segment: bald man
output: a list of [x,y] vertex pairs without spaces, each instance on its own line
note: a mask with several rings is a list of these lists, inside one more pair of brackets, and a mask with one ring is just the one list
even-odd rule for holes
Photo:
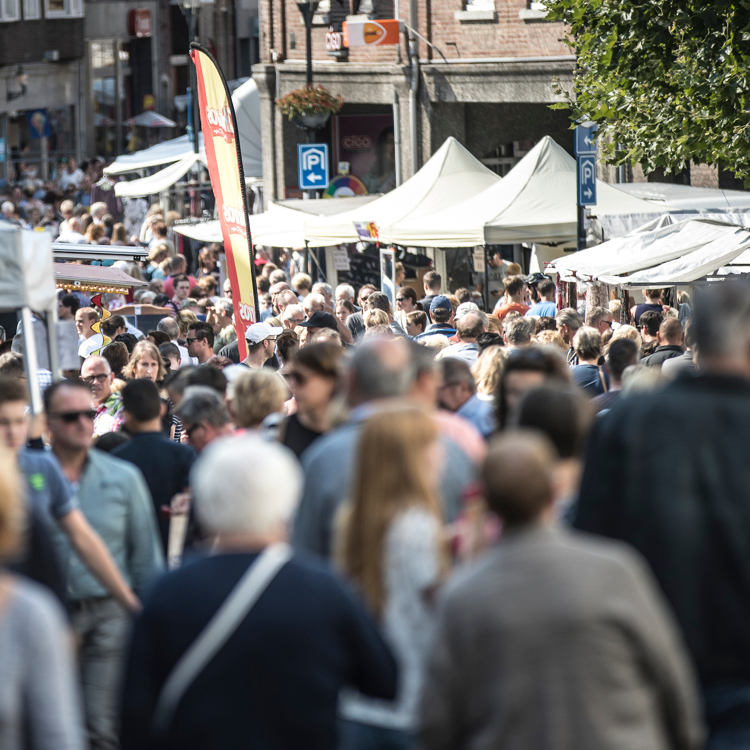
[[667,318],[661,323],[657,333],[658,346],[652,354],[646,357],[641,361],[644,365],[661,369],[663,363],[670,359],[681,356],[684,352],[683,342],[684,340],[684,332],[680,321],[676,318]]
[[114,377],[108,360],[100,356],[89,356],[82,364],[80,377],[82,381],[90,387],[96,411],[96,415],[93,422],[93,436],[97,437],[105,433],[119,431],[124,423],[124,416],[120,392],[112,392]]

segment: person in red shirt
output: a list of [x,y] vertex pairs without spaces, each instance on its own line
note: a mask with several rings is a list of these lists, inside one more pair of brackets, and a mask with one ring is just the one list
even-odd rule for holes
[[[170,297],[174,297],[174,280],[177,275],[187,274],[187,261],[185,257],[181,255],[176,255],[171,260],[169,268],[169,275],[164,282],[164,293]],[[189,274],[188,279],[190,283],[190,294],[197,283],[196,279]]]
[[492,314],[502,322],[507,314],[512,311],[518,312],[523,317],[530,307],[523,302],[526,292],[526,282],[522,276],[512,276],[505,279],[505,286],[506,302],[495,308]]

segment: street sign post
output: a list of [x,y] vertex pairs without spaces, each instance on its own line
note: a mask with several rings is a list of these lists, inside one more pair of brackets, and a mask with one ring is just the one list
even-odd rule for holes
[[595,205],[597,201],[596,186],[596,170],[597,148],[595,137],[598,125],[592,122],[577,125],[575,131],[574,148],[577,160],[577,249],[582,250],[586,248],[587,242],[585,224],[585,207]]
[[328,154],[328,144],[298,144],[298,182],[300,190],[321,190],[327,188],[329,181]]
[[597,155],[597,145],[595,139],[595,135],[598,129],[598,125],[592,122],[584,124],[578,125],[575,130],[575,152],[576,156],[587,155]]
[[579,156],[577,160],[577,183],[578,187],[577,191],[578,195],[577,202],[579,206],[588,206],[595,205],[597,201],[596,189],[597,185],[596,178],[596,156],[592,155]]

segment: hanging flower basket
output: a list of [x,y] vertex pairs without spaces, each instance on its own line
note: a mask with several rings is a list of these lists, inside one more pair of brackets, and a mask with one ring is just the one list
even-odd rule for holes
[[322,86],[311,85],[291,92],[276,100],[276,105],[296,126],[306,130],[317,129],[323,127],[331,115],[339,112],[344,104],[343,99],[340,95],[334,96]]

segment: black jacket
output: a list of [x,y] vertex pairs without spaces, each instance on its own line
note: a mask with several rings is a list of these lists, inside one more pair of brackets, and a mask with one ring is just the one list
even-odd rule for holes
[[674,345],[660,345],[654,352],[643,359],[640,363],[649,366],[655,366],[660,367],[666,360],[680,356],[685,352],[682,346]]
[[731,681],[750,682],[750,463],[747,451],[750,444],[750,379],[704,374],[695,376],[682,376],[658,391],[621,398],[619,403],[596,423],[589,447],[574,525],[580,529],[629,542],[646,557],[677,616],[704,686]]

